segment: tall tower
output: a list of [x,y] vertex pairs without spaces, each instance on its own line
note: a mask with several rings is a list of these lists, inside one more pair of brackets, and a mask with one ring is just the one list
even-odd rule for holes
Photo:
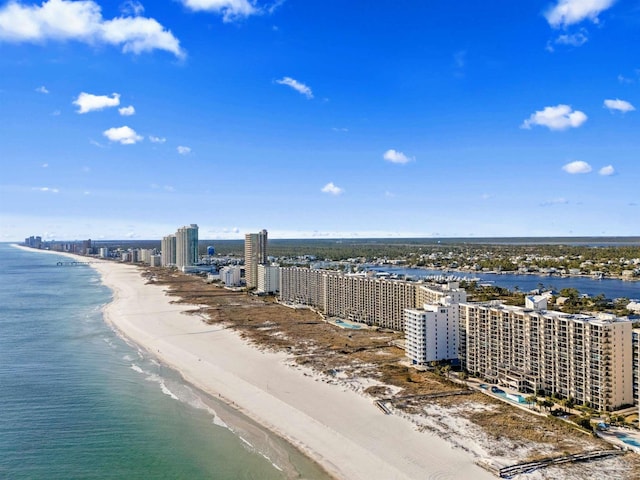
[[267,264],[267,230],[263,229],[260,233],[249,233],[245,234],[245,272],[246,284],[248,288],[253,288],[257,287],[258,281],[258,264]]
[[190,225],[179,228],[176,233],[176,266],[179,268],[195,265],[198,261],[199,254],[198,247],[198,227],[195,223]]
[[162,238],[161,245],[161,258],[162,266],[172,266],[176,264],[176,235],[167,235]]

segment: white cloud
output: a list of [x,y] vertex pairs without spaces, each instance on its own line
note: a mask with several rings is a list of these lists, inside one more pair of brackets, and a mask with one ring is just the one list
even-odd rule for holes
[[592,171],[592,167],[587,162],[581,161],[573,161],[563,166],[562,169],[566,172],[570,174],[584,174],[588,173]]
[[603,106],[611,111],[617,111],[625,113],[636,110],[635,108],[630,102],[618,99],[606,99]]
[[619,83],[624,84],[630,84],[634,83],[634,79],[623,76],[625,75],[619,74],[617,77]]
[[613,166],[612,165],[608,165],[601,168],[598,173],[603,176],[610,176],[615,174],[615,170]]
[[594,23],[598,23],[598,15],[612,6],[616,0],[559,0],[557,4],[549,9],[544,13],[545,17],[550,25],[555,28],[564,27],[581,22],[586,19],[590,20]]
[[135,109],[134,107],[130,105],[130,106],[119,108],[118,111],[121,116],[131,116],[135,114]]
[[45,163],[40,166],[43,168],[48,168],[49,166],[49,164],[47,163]]
[[161,144],[166,142],[166,138],[162,137],[159,137],[151,135],[147,138],[153,143],[159,143]]
[[47,187],[37,187],[33,189],[41,192],[52,193],[56,194],[59,193],[59,189],[55,188]]
[[143,139],[143,137],[139,135],[131,128],[127,126],[124,126],[116,128],[111,128],[103,132],[103,135],[113,142],[118,142],[124,145],[133,144],[137,143]]
[[285,77],[275,82],[282,85],[286,85],[297,91],[301,94],[306,96],[309,100],[313,98],[313,94],[311,89],[306,85],[290,77]]
[[336,196],[341,194],[345,191],[343,189],[337,186],[332,182],[328,182],[321,190],[323,193],[327,193],[332,195],[336,195]]
[[565,45],[569,46],[578,47],[583,45],[589,40],[584,31],[573,34],[564,34],[560,35],[555,39],[554,43],[560,45]]
[[562,197],[558,197],[541,203],[541,206],[564,205],[569,203],[569,202],[566,198]]
[[389,149],[383,154],[383,158],[388,161],[392,163],[401,164],[405,164],[416,159],[408,157],[403,153],[399,151],[393,149]]
[[50,93],[48,89],[44,86],[41,86],[35,89],[35,91],[39,93],[45,94],[49,94]]
[[144,6],[140,2],[133,0],[127,0],[120,6],[120,10],[124,15],[131,16],[137,16],[141,15],[144,11]]
[[217,13],[223,15],[224,22],[231,22],[237,19],[259,13],[259,10],[254,7],[253,3],[247,0],[181,0],[184,6],[194,11],[207,11]]
[[120,103],[120,94],[114,92],[111,97],[104,95],[95,95],[83,92],[71,103],[79,107],[76,113],[82,114],[111,107],[117,107]]
[[191,148],[187,146],[178,146],[177,148],[177,152],[181,155],[188,155],[190,152],[191,154]]
[[544,126],[552,130],[564,130],[571,127],[576,128],[582,125],[588,118],[586,114],[581,111],[574,110],[568,105],[560,104],[556,106],[549,106],[540,111],[537,111],[524,121],[520,128],[530,129],[534,125]]
[[10,2],[0,10],[0,41],[41,43],[48,40],[61,41],[75,40],[89,44],[106,44],[122,46],[122,51],[137,54],[157,49],[168,51],[179,57],[183,57],[184,53],[180,47],[179,40],[154,19],[136,16],[117,17],[111,20],[105,20],[102,16],[101,7],[92,0],[48,0],[39,5],[23,5],[17,2]]

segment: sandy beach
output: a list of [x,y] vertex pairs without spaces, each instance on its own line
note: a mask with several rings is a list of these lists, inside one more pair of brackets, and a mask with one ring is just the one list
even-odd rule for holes
[[420,432],[406,419],[383,414],[370,399],[351,390],[323,382],[318,376],[290,366],[287,355],[262,351],[248,344],[234,331],[215,325],[206,325],[199,316],[183,314],[190,306],[182,304],[173,304],[161,286],[146,283],[137,267],[111,262],[101,261],[91,264],[101,275],[103,283],[114,292],[113,301],[104,308],[105,319],[124,335],[182,374],[185,379],[209,394],[222,399],[260,424],[284,438],[322,466],[333,476],[342,479],[413,479],[418,478],[448,479],[466,478],[485,479],[496,478],[477,465],[470,454],[454,447],[435,435]]

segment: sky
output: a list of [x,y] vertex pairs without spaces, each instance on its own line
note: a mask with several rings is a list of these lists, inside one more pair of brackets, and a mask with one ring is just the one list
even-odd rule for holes
[[51,0],[0,0],[0,241],[17,241],[33,234],[56,240],[95,239],[158,239],[184,225],[198,223],[202,239],[243,238],[244,233],[267,229],[271,238],[581,236],[639,236],[640,188],[640,53],[640,0],[463,0],[444,2],[417,0],[156,0],[152,1]]

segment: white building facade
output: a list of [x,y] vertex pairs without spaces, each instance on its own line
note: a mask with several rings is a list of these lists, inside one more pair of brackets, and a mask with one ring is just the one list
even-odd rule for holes
[[425,304],[423,309],[405,309],[404,325],[405,331],[405,347],[406,355],[413,364],[422,365],[445,360],[454,360],[458,358],[458,328],[457,316],[458,306],[450,304],[433,305]]
[[280,275],[280,267],[276,266],[262,265],[258,265],[257,270],[257,292],[260,293],[272,294],[279,291]]
[[458,284],[453,282],[445,285],[420,285],[416,291],[416,303],[421,302],[422,308],[404,309],[405,352],[412,364],[423,365],[444,360],[449,361],[458,359],[459,335],[459,311],[458,304],[466,301],[466,291],[459,288]]
[[226,286],[231,287],[239,287],[242,281],[241,276],[242,270],[241,266],[233,265],[235,266],[226,266],[220,269],[220,279]]
[[175,266],[176,262],[176,235],[167,235],[162,238],[161,243],[161,250],[162,266],[167,267],[171,266]]
[[197,264],[199,259],[198,238],[198,227],[195,223],[190,225],[182,227],[178,229],[175,235],[176,239],[176,261],[175,263],[178,268],[193,266]]

